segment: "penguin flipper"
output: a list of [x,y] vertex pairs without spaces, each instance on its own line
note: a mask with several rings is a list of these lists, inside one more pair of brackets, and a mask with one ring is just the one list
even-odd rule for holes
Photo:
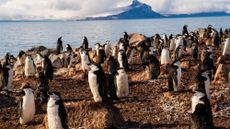
[[58,114],[60,117],[61,122],[62,126],[64,129],[68,129],[69,128],[68,125],[68,117],[63,103],[62,100],[60,100],[55,103],[58,105],[59,105]]

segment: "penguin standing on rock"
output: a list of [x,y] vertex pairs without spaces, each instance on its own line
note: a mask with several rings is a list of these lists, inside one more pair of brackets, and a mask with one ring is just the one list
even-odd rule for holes
[[128,70],[129,68],[128,63],[128,59],[124,50],[122,49],[120,49],[118,55],[118,59],[119,67],[124,68],[126,69],[124,70]]
[[83,41],[82,45],[83,49],[87,49],[86,50],[88,49],[88,44],[89,46],[88,40],[86,36],[83,37]]
[[53,72],[54,72],[53,68],[52,63],[48,56],[45,56],[43,60],[42,66],[43,64],[43,69],[44,75],[45,75],[47,79],[52,80],[53,80]]
[[104,63],[105,59],[106,61],[106,56],[105,51],[103,46],[102,46],[98,43],[96,43],[96,50],[97,54],[96,61],[97,64],[101,64]]
[[164,65],[170,64],[171,62],[170,51],[169,53],[168,47],[165,46],[162,51],[161,54],[161,64]]
[[53,93],[49,93],[49,100],[47,106],[48,125],[49,129],[66,129],[70,128],[68,126],[68,118],[63,101],[61,97],[60,93],[56,92],[51,92]]
[[31,87],[27,84],[24,86],[23,87],[22,92],[21,92],[23,96],[20,100],[18,109],[20,117],[20,124],[22,124],[23,125],[28,123],[34,120],[35,112],[35,101],[33,91]]
[[168,82],[168,87],[169,91],[178,91],[180,86],[181,74],[182,74],[181,71],[180,62],[181,61],[178,60],[174,61],[171,65],[169,69]]
[[59,37],[57,41],[56,48],[56,53],[57,55],[61,53],[63,50],[63,46],[62,37]]
[[182,35],[189,35],[187,27],[189,26],[185,25],[183,26]]
[[198,73],[197,78],[197,87],[195,87],[199,90],[203,90],[203,92],[208,96],[206,97],[210,98],[210,89],[209,91],[210,87],[209,89],[210,83],[210,76],[209,78],[210,71],[208,70],[202,70]]
[[128,96],[129,92],[128,76],[127,73],[126,73],[124,68],[120,68],[117,70],[116,81],[116,89],[117,87],[116,93],[119,99],[120,98]]
[[210,76],[209,76],[211,80],[213,76],[213,75],[216,71],[215,63],[214,60],[212,52],[208,52],[210,51],[206,52],[205,57],[204,55],[204,59],[202,63],[202,69],[206,69],[209,70],[210,74]]
[[201,70],[198,74],[197,79],[197,88],[195,93],[192,98],[192,129],[214,129],[213,121],[213,117],[210,103],[209,98],[207,94],[209,94],[206,87],[207,87],[205,82],[208,77],[209,72],[205,70]]
[[66,51],[68,52],[72,52],[73,50],[71,46],[69,45],[71,44],[67,44],[66,47]]
[[100,102],[104,103],[108,102],[107,90],[106,77],[106,76],[101,66],[99,65],[90,64],[90,70],[88,74],[88,81],[90,89],[93,95],[94,101],[96,102]]
[[31,56],[27,56],[25,60],[25,76],[28,77],[33,77],[35,75],[36,71],[36,67],[34,63],[33,58]]

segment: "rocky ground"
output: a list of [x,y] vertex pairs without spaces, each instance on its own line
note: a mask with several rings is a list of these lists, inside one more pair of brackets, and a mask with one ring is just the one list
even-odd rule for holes
[[[162,129],[190,129],[190,118],[191,100],[192,92],[191,88],[194,83],[195,77],[198,71],[196,66],[189,68],[183,70],[181,87],[181,91],[177,92],[167,92],[167,84],[166,75],[161,75],[157,80],[146,80],[145,78],[144,69],[139,65],[131,65],[129,72],[128,70],[130,88],[130,92],[129,96],[118,101],[114,104],[120,111],[125,121],[121,129],[143,129],[141,128],[149,129],[153,128]],[[81,77],[82,71],[76,71],[75,76],[55,76],[54,80],[50,82],[50,86],[51,90],[60,92],[65,103],[72,102],[78,102],[84,100],[92,101],[92,95],[89,88],[87,80]],[[14,92],[6,92],[4,91],[0,93],[0,129],[33,129],[42,124],[45,114],[45,112],[41,110],[37,110],[35,121],[26,126],[19,125],[19,119],[17,113],[17,104]],[[212,83],[210,87],[211,97],[211,102],[214,118],[214,123],[216,127],[223,129],[230,129],[230,83],[214,84]],[[35,89],[36,83],[36,78],[15,78],[13,84],[13,89],[20,89],[22,82],[30,82]]]

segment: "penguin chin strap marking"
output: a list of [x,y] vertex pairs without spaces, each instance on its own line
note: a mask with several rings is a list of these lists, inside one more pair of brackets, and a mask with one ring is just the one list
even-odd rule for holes
[[206,104],[204,102],[199,99],[205,96],[205,94],[201,92],[196,92],[192,98],[192,113],[196,112],[195,111],[196,105],[199,104]]

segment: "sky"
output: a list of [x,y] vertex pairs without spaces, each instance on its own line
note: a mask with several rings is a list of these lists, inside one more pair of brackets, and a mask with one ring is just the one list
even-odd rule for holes
[[[103,16],[107,15],[114,14],[121,12],[126,8],[123,8],[131,4],[132,0],[0,0],[0,20],[41,20],[45,19],[62,20],[78,19],[86,17],[95,16]],[[152,7],[153,11],[163,14],[188,14],[201,12],[205,12],[224,11],[230,14],[230,0],[139,0],[142,2],[148,4]]]

